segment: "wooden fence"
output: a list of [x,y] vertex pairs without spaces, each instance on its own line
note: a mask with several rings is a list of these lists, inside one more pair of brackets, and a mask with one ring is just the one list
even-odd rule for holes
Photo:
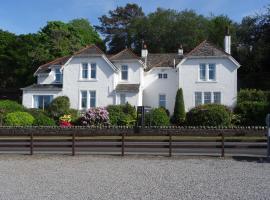
[[[204,134],[202,129],[194,129],[164,128],[153,128],[136,131],[132,128],[72,128],[55,128],[49,127],[37,128],[14,128],[2,127],[0,130],[0,151],[29,151],[31,156],[37,151],[49,150],[54,152],[61,151],[64,149],[68,151],[73,155],[83,152],[92,152],[92,149],[102,149],[103,153],[110,154],[113,150],[123,156],[129,153],[131,148],[132,149],[141,153],[145,153],[146,149],[156,149],[156,153],[165,152],[169,157],[183,149],[188,150],[202,150],[207,151],[211,149],[219,153],[220,157],[224,157],[227,150],[239,149],[240,148],[249,151],[252,156],[253,149],[258,149],[264,151],[267,147],[266,138],[264,129],[257,129],[254,131],[243,131],[244,129],[234,131],[226,129],[205,129]],[[210,150],[207,154],[211,154]]]

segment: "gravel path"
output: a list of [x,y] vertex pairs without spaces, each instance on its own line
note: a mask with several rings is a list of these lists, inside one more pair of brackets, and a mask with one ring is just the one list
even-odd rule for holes
[[26,200],[50,199],[63,200],[61,199],[82,200],[87,199],[92,200],[97,199],[112,200],[145,199],[157,200],[176,199],[242,199],[270,199],[270,163],[262,163],[243,161],[236,161],[231,159],[207,158],[195,158],[189,159],[181,157],[174,158],[158,157],[144,157],[128,156],[123,158],[115,156],[77,156],[73,157],[69,156],[30,156],[0,155],[0,199],[5,200],[28,199]]

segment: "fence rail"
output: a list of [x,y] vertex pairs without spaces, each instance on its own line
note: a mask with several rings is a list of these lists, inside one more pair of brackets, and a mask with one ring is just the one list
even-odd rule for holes
[[22,128],[0,127],[0,151],[29,151],[29,155],[33,155],[36,151],[51,150],[55,152],[65,150],[69,151],[73,156],[81,152],[93,152],[92,149],[102,149],[103,153],[110,154],[112,150],[122,156],[129,154],[131,149],[137,150],[141,153],[146,153],[146,149],[158,149],[156,153],[165,152],[169,157],[184,149],[187,151],[198,151],[203,150],[211,154],[210,149],[215,150],[223,158],[228,150],[243,149],[252,153],[255,148],[263,151],[267,149],[266,136],[266,129],[262,128],[250,129],[199,129],[171,128],[149,128],[137,130],[130,128],[78,128],[26,127]]

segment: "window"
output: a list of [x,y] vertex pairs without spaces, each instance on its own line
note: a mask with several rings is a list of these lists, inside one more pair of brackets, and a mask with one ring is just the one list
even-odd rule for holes
[[87,107],[87,91],[81,91],[81,107],[82,109],[86,109]]
[[62,81],[62,72],[61,74],[60,68],[56,68],[55,71],[55,82],[57,83],[61,83]]
[[88,63],[83,63],[82,66],[82,78],[84,79],[88,79]]
[[166,108],[166,95],[159,95],[159,107],[163,107]]
[[96,91],[91,91],[89,92],[90,96],[90,108],[95,107],[96,107]]
[[213,103],[217,104],[221,104],[221,92],[214,92],[213,94],[214,98],[214,102]]
[[210,104],[211,102],[211,92],[204,92],[204,104]]
[[195,92],[195,106],[201,105],[202,103],[202,92]]
[[33,96],[34,100],[34,108],[43,109],[43,110],[48,107],[48,106],[51,102],[53,98],[53,95],[35,95]]
[[158,74],[158,78],[161,79],[162,79],[162,74],[160,74],[162,73]]
[[209,64],[209,80],[213,81],[216,80],[216,65],[214,64]]
[[167,73],[165,73],[164,75],[163,73],[163,78],[166,79],[167,79]]
[[120,93],[120,104],[122,105],[126,103],[126,94],[122,93],[121,95]]
[[124,80],[128,80],[128,66],[127,65],[123,65],[122,67],[121,65],[121,79]]
[[91,65],[91,79],[96,79],[96,65],[97,64],[93,63]]
[[200,80],[201,80],[205,81],[206,79],[206,64],[200,64],[200,71],[199,69],[200,73]]

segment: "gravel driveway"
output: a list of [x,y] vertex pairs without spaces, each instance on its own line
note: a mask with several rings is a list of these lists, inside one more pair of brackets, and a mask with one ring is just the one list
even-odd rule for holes
[[0,199],[5,200],[28,199],[26,200],[51,199],[61,200],[63,199],[82,200],[87,199],[91,200],[96,199],[112,200],[126,199],[154,199],[152,200],[180,199],[270,199],[270,163],[262,163],[215,158],[194,158],[190,159],[181,157],[170,158],[162,157],[144,157],[128,156],[123,158],[116,156],[77,156],[73,157],[69,156],[43,156],[4,155],[0,155]]

